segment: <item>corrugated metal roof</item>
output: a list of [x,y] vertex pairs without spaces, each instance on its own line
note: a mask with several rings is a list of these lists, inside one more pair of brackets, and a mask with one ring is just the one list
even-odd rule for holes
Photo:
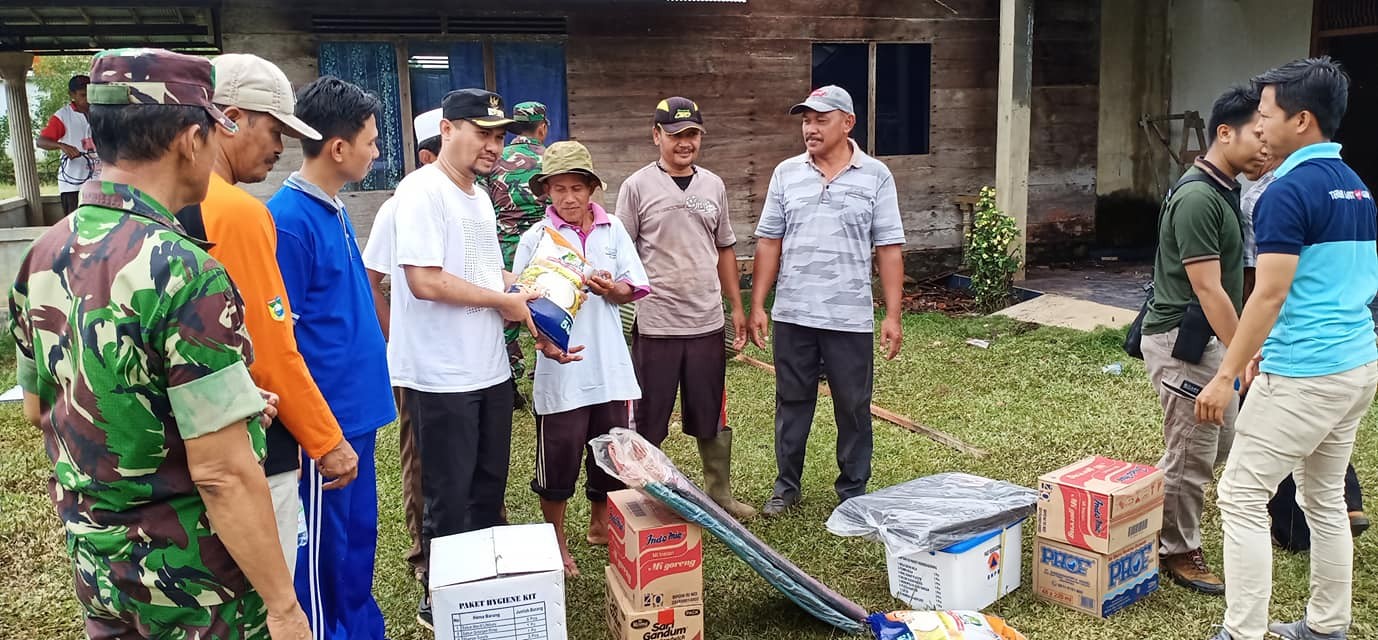
[[64,3],[53,6],[36,5],[23,8],[0,8],[0,50],[25,50],[43,54],[88,53],[107,48],[130,46],[153,46],[198,53],[219,51],[218,3],[194,0],[184,0],[174,5],[88,6]]

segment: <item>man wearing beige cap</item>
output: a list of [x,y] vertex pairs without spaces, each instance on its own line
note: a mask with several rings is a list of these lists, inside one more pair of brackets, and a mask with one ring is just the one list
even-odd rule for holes
[[282,135],[319,140],[320,134],[293,115],[295,100],[288,78],[271,62],[250,54],[226,54],[213,59],[216,85],[212,101],[239,126],[234,135],[218,128],[219,148],[206,197],[199,206],[184,208],[177,217],[190,232],[214,244],[208,252],[224,265],[245,303],[245,324],[253,344],[255,357],[249,372],[257,385],[280,396],[279,416],[266,431],[267,449],[264,465],[273,499],[279,538],[290,570],[296,567],[301,505],[298,489],[299,449],[304,450],[332,480],[330,487],[346,486],[357,473],[357,457],[298,352],[292,325],[292,311],[276,258],[276,230],[267,207],[236,184],[264,182],[283,150]]

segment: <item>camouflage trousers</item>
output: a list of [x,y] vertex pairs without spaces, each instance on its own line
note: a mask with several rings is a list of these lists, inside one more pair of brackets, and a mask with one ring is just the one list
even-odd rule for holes
[[[112,559],[68,536],[68,551],[73,560],[73,578],[76,597],[82,608],[86,633],[91,640],[126,640],[134,638],[155,638],[161,640],[196,640],[207,638],[234,640],[266,640],[270,637],[266,626],[267,610],[260,596],[252,589],[239,597],[220,604],[200,605],[196,599],[197,595],[211,595],[215,588],[196,579],[197,575],[182,573],[183,567],[164,566],[168,576],[188,575],[187,590],[179,593],[186,598],[165,604],[149,604],[147,590],[139,589],[140,593],[130,593],[129,561]],[[169,564],[167,555],[159,559]],[[144,562],[152,563],[156,560],[151,557]]]
[[201,607],[158,606],[134,601],[123,594],[112,591],[114,586],[106,584],[96,593],[84,593],[79,586],[77,594],[83,609],[86,635],[92,640],[127,640],[133,638],[146,638],[164,640],[196,640],[206,638],[230,640],[269,640],[266,622],[267,611],[259,595],[255,591],[223,604]]

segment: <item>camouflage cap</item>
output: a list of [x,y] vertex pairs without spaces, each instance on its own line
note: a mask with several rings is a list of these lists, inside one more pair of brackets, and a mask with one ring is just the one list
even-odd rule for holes
[[213,105],[212,98],[215,89],[214,70],[210,61],[204,58],[176,53],[167,50],[147,48],[128,48],[102,51],[93,58],[90,84],[88,88],[88,100],[91,104],[104,105],[153,104],[190,106],[204,108],[214,120],[231,133],[239,130],[235,123]]
[[517,122],[546,122],[547,107],[543,104],[535,101],[528,101],[516,104],[513,108],[513,120]]
[[545,180],[556,175],[575,173],[590,177],[597,182],[600,187],[606,190],[607,186],[594,171],[591,154],[585,146],[575,141],[559,141],[547,148],[541,160],[541,172],[531,178],[528,184],[534,194],[539,197],[545,193]]

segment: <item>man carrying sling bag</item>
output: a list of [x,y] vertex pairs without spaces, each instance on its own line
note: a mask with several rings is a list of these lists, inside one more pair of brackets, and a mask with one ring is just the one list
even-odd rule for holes
[[1141,348],[1150,379],[1164,410],[1164,455],[1157,465],[1165,471],[1165,508],[1160,550],[1162,571],[1176,583],[1199,592],[1214,595],[1224,594],[1224,585],[1207,564],[1201,550],[1200,524],[1206,486],[1213,478],[1214,467],[1226,459],[1233,440],[1237,399],[1229,409],[1223,426],[1198,423],[1193,398],[1214,377],[1236,328],[1243,301],[1243,235],[1239,212],[1240,190],[1235,177],[1248,168],[1263,162],[1263,145],[1254,132],[1258,100],[1250,90],[1236,87],[1217,99],[1210,118],[1211,145],[1177,183],[1161,210],[1154,273],[1154,290],[1141,320]]

